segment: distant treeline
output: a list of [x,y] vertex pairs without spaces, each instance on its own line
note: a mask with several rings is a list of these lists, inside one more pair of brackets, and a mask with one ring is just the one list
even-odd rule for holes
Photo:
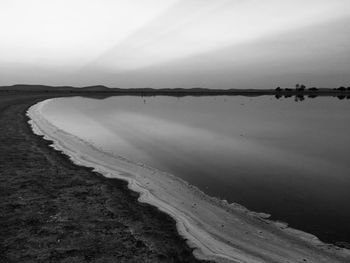
[[329,92],[330,90],[342,92],[350,92],[350,86],[348,87],[342,86],[338,88],[330,89],[320,89],[316,87],[312,87],[308,88],[303,84],[296,84],[294,89],[290,88],[287,88],[283,89],[280,87],[278,87],[274,90],[277,92],[284,92],[282,91],[289,92],[316,92],[320,91]]
[[294,89],[290,88],[287,88],[283,89],[279,87],[278,86],[275,90],[276,92],[275,97],[278,99],[284,97],[284,98],[288,98],[294,96],[295,101],[302,101],[306,98],[304,97],[311,98],[315,98],[321,95],[324,96],[325,94],[329,94],[329,96],[333,96],[336,97],[341,100],[348,99],[350,99],[350,87],[345,88],[347,87],[342,86],[338,88],[330,89],[320,89],[316,87],[307,88],[305,85],[301,84],[296,84]]

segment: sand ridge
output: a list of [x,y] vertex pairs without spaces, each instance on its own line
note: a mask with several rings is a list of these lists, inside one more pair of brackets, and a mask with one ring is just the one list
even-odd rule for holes
[[216,199],[206,195],[197,188],[174,176],[142,164],[136,163],[114,154],[106,152],[91,144],[63,131],[51,124],[49,120],[45,118],[43,109],[50,100],[46,100],[31,107],[28,111],[28,115],[31,119],[30,123],[34,132],[53,142],[53,147],[69,156],[73,162],[79,165],[90,167],[107,177],[124,179],[128,182],[129,188],[140,193],[140,201],[151,204],[170,215],[176,220],[179,233],[187,239],[190,246],[195,248],[194,253],[197,258],[214,260],[218,262],[350,262],[350,254],[348,250],[325,244],[312,235],[290,228],[285,225],[268,220],[265,215],[252,212],[237,204],[229,204],[225,201]]

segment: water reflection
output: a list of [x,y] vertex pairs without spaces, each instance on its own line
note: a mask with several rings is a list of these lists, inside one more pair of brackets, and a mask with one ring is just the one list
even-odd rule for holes
[[254,98],[237,96],[203,97],[140,97],[122,96],[98,100],[83,98],[56,99],[45,107],[45,113],[55,124],[67,131],[125,157],[172,173],[199,187],[210,195],[242,204],[253,210],[270,213],[277,219],[285,221],[298,228],[316,234],[326,241],[349,241],[350,231],[348,223],[350,219],[350,181],[348,160],[350,140],[350,105],[345,99],[339,100],[332,97],[320,97],[315,100],[298,96],[293,99],[273,99],[267,96]]

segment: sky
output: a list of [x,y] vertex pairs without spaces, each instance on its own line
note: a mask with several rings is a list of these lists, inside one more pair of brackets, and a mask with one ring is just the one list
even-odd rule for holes
[[309,86],[327,87],[350,86],[350,0],[344,0],[0,0],[0,85],[11,85],[15,83],[83,86],[101,84],[112,87],[133,88],[151,87],[158,88],[194,87],[217,88],[262,88],[289,87],[301,82]]

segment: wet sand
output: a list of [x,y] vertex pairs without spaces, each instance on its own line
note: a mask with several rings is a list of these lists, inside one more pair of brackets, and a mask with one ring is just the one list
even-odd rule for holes
[[170,215],[176,220],[179,233],[185,238],[190,246],[195,248],[194,255],[201,259],[214,260],[220,262],[350,262],[350,251],[322,243],[314,236],[288,227],[284,224],[269,221],[264,215],[251,212],[237,204],[228,204],[227,202],[208,197],[199,190],[176,177],[157,170],[105,152],[75,137],[60,130],[49,123],[40,112],[45,102],[33,106],[28,113],[32,119],[32,125],[35,132],[39,134],[44,134],[46,139],[54,142],[54,148],[67,154],[73,162],[79,165],[95,168],[97,172],[107,177],[123,179],[128,182],[129,188],[140,193],[140,201],[153,205]]
[[138,194],[128,189],[125,181],[106,178],[86,168],[75,165],[64,155],[49,147],[49,143],[33,133],[27,122],[26,111],[31,105],[48,98],[55,97],[72,96],[68,94],[44,92],[40,93],[5,92],[0,94],[0,258],[0,262],[199,262],[194,257],[191,249],[177,232],[175,222],[172,218],[152,206],[138,202]]

